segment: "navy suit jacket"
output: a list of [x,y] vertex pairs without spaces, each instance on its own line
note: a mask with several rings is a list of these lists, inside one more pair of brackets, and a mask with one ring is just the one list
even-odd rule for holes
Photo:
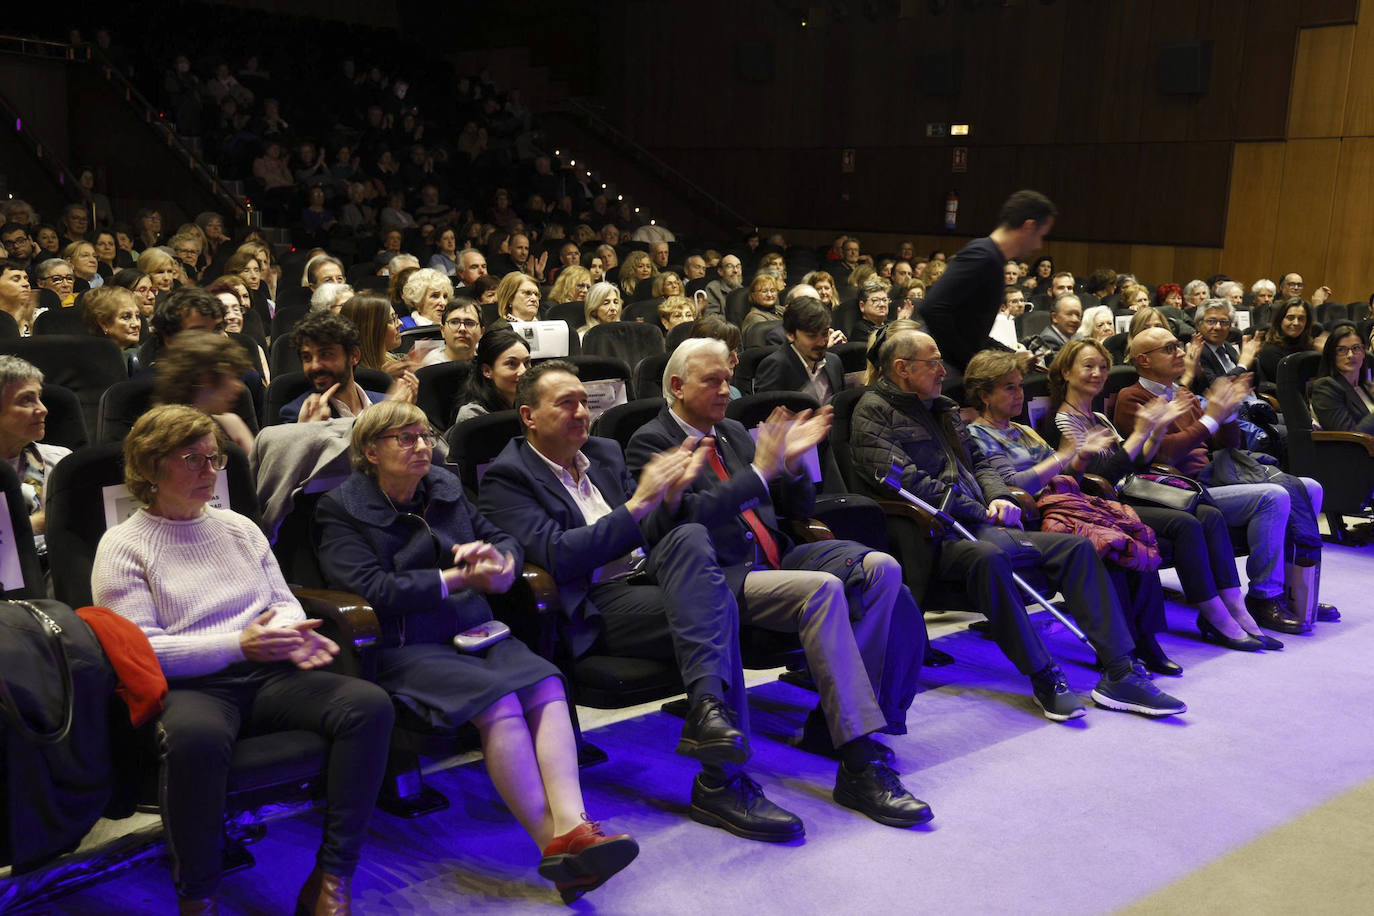
[[521,438],[511,440],[482,476],[478,505],[487,519],[519,541],[529,561],[546,569],[557,583],[563,612],[571,626],[567,635],[575,653],[579,655],[588,650],[597,637],[598,627],[590,620],[600,615],[589,597],[593,571],[641,546],[653,545],[666,534],[673,524],[661,507],[638,524],[624,506],[637,487],[627,468],[619,446],[616,441],[592,436],[580,450],[589,460],[588,476],[613,511],[590,526],[569,493],[540,456]]
[[[754,389],[755,393],[769,391],[804,391],[810,381],[810,376],[793,346],[789,343],[762,360],[755,371]],[[844,373],[842,361],[835,353],[826,352],[824,363],[824,373],[830,385],[832,398],[844,390]]]
[[[715,446],[730,478],[728,482],[721,481],[709,466],[704,467],[697,479],[684,492],[677,520],[702,524],[708,529],[720,564],[732,589],[738,595],[745,575],[756,567],[759,560],[753,535],[742,513],[752,508],[778,543],[780,554],[785,555],[793,544],[780,530],[778,518],[809,519],[814,507],[815,489],[807,474],[789,481],[783,473],[768,488],[751,466],[756,447],[748,431],[738,421],[723,419],[714,426]],[[626,454],[631,471],[637,474],[654,454],[679,446],[687,437],[666,405],[656,417],[637,431],[631,439]]]
[[[283,423],[293,423],[298,422],[299,414],[306,399],[315,392],[313,388],[306,391],[280,409],[279,416]],[[386,397],[386,393],[363,389],[369,401],[373,404],[383,401]]]
[[1198,368],[1191,388],[1196,393],[1204,393],[1217,378],[1229,375],[1240,375],[1258,369],[1258,363],[1248,368],[1239,365],[1239,350],[1228,341],[1222,345],[1235,367],[1229,372],[1223,369],[1221,361],[1208,344],[1204,343],[1200,354]]

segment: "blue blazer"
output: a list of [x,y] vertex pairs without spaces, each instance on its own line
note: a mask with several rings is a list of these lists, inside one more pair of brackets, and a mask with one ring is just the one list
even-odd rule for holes
[[[800,358],[790,343],[786,343],[783,347],[764,358],[755,370],[754,389],[755,393],[769,391],[803,391],[809,382],[810,377]],[[826,352],[823,371],[829,383],[832,397],[844,391],[844,371],[842,361],[835,353]]]
[[[732,589],[738,595],[744,578],[759,563],[754,537],[742,513],[752,508],[777,541],[782,556],[790,550],[793,542],[780,531],[779,518],[809,519],[816,503],[814,486],[806,474],[793,481],[780,474],[767,488],[751,466],[756,447],[749,433],[739,422],[725,418],[713,427],[716,447],[730,479],[723,483],[708,465],[684,493],[677,520],[700,523],[708,529],[720,564]],[[655,418],[637,431],[631,439],[626,454],[631,471],[637,473],[654,454],[679,446],[687,437],[666,405]]]
[[[293,423],[298,422],[300,412],[306,399],[312,394],[317,393],[312,389],[306,391],[280,409],[279,416],[283,423]],[[370,403],[378,403],[386,398],[386,393],[363,389]]]
[[653,545],[671,530],[672,522],[661,508],[637,524],[624,505],[637,488],[616,441],[592,436],[580,450],[589,460],[588,476],[613,511],[590,526],[569,493],[540,456],[521,438],[511,440],[482,476],[478,503],[485,518],[511,534],[522,545],[530,562],[545,568],[555,579],[567,625],[565,634],[577,656],[588,650],[598,634],[598,611],[589,596],[593,571],[639,547]]
[[452,549],[457,544],[483,540],[514,556],[517,568],[523,563],[523,552],[516,540],[472,510],[455,475],[441,467],[431,467],[416,491],[422,498],[424,525],[416,518],[397,512],[373,478],[356,470],[345,482],[320,500],[315,511],[317,555],[328,584],[363,595],[378,613],[384,646],[440,642],[493,617],[484,595],[467,588],[443,597],[439,570],[453,565]]

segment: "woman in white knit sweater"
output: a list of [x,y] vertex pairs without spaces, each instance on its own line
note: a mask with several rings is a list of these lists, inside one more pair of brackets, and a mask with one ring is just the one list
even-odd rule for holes
[[329,742],[327,811],[317,863],[297,902],[301,913],[347,911],[350,879],[384,771],[394,711],[386,692],[372,683],[321,671],[339,650],[336,644],[319,634],[287,587],[263,534],[250,520],[230,511],[207,507],[225,459],[221,434],[211,417],[184,405],[163,405],[142,415],[125,441],[125,486],[146,507],[106,533],[99,544],[91,577],[94,600],[135,622],[150,640],[170,687],[157,725],[162,762],[162,815],[172,855],[181,913],[215,912],[214,895],[220,872],[220,841],[229,764],[241,726],[263,731],[300,729],[318,732]]

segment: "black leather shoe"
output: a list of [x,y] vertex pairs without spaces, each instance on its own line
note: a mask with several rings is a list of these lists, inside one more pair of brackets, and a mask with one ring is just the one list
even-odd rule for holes
[[1152,634],[1142,634],[1136,641],[1136,656],[1148,671],[1162,675],[1177,677],[1183,675],[1183,668],[1167,656]]
[[885,765],[875,761],[856,774],[842,764],[838,769],[833,797],[838,804],[858,811],[881,824],[902,828],[907,828],[930,821],[934,817],[929,805],[911,795],[901,783],[895,771]]
[[950,654],[928,644],[924,656],[923,665],[927,667],[942,667],[951,665],[955,662],[955,658]]
[[766,799],[760,786],[744,773],[739,773],[719,787],[713,788],[706,785],[699,774],[693,783],[690,817],[699,823],[720,828],[739,837],[767,842],[787,842],[804,837],[805,830],[801,819]]
[[747,736],[735,727],[729,710],[719,698],[706,694],[687,714],[677,752],[704,762],[741,764],[750,756]]
[[1245,606],[1255,621],[1265,628],[1294,635],[1300,635],[1309,631],[1311,626],[1294,614],[1288,606],[1284,597],[1280,595],[1269,598],[1260,598],[1247,595],[1245,599]]
[[1318,621],[1325,622],[1339,622],[1342,618],[1339,610],[1335,606],[1323,603],[1318,603],[1316,616]]
[[1285,647],[1283,642],[1262,632],[1254,634],[1248,634],[1261,643],[1261,647],[1265,650],[1274,651],[1281,650]]
[[[801,735],[797,743],[799,749],[821,756],[836,760],[840,759],[840,752],[833,744],[823,715],[813,709],[806,717]],[[872,747],[873,759],[890,767],[895,761],[895,754],[891,748],[876,740],[864,738]]]

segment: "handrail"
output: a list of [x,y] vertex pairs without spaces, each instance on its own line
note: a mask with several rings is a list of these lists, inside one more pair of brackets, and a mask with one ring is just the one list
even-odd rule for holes
[[78,177],[72,169],[52,151],[50,147],[35,133],[31,130],[22,115],[3,93],[0,93],[0,107],[3,111],[6,121],[12,120],[18,134],[29,147],[35,157],[67,194],[70,202],[75,202],[80,198],[76,189],[80,187]]
[[633,158],[658,174],[660,178],[677,185],[679,189],[700,199],[712,209],[717,223],[732,222],[738,228],[755,228],[757,224],[717,198],[604,119],[582,100],[570,97],[562,101],[559,106],[567,112],[583,119],[589,128],[625,151]]
[[[251,206],[227,191],[225,182],[208,170],[160,113],[98,47],[88,44],[76,46],[67,43],[10,35],[0,34],[0,52],[9,51],[30,56],[63,59],[72,62],[89,62],[98,65],[107,81],[112,83],[117,95],[122,95],[126,101],[142,114],[146,123],[163,136],[170,148],[184,160],[187,166],[206,188],[244,224],[251,222]],[[64,185],[69,178],[73,189],[78,186],[75,175],[63,163],[57,180]],[[29,139],[42,159],[42,143],[30,135]],[[12,105],[5,105],[17,117]],[[53,162],[58,161],[48,153]]]
[[23,36],[0,34],[0,52],[16,53],[20,55],[75,60],[78,50],[69,44]]
[[239,222],[246,224],[250,222],[251,207],[229,192],[224,181],[209,171],[166,119],[100,49],[84,45],[91,62],[99,66],[106,80],[112,83],[117,95],[121,96],[143,116],[144,121],[155,131],[163,135],[169,147],[184,159],[186,165],[221,203],[231,210]]

